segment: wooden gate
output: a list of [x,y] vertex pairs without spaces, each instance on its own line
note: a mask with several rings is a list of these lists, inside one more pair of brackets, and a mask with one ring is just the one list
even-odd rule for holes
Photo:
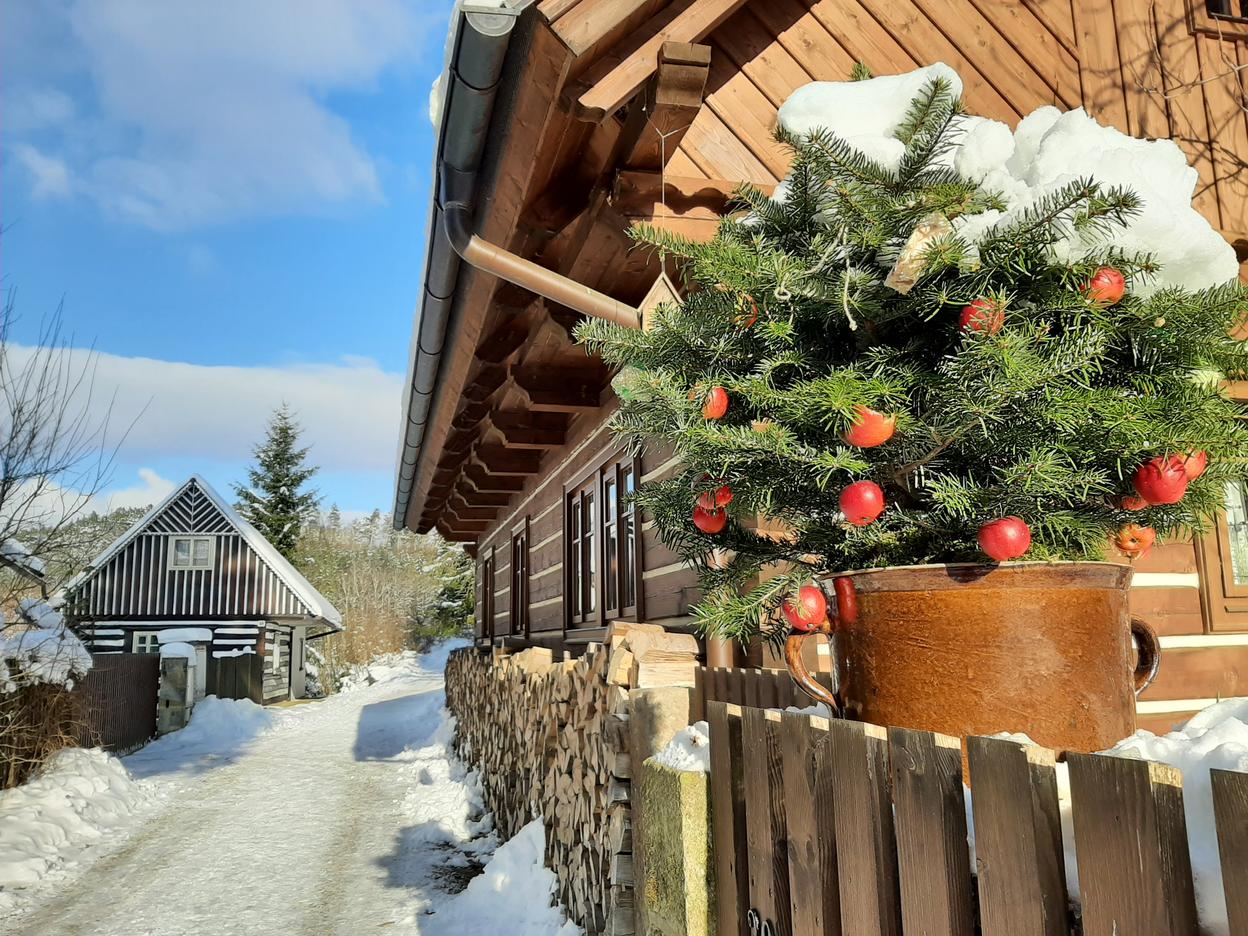
[[[1069,914],[1055,758],[1053,751],[1000,739],[970,738],[967,745],[974,827],[975,868],[968,849],[962,751],[957,738],[712,701],[707,705],[711,737],[711,783],[718,933],[722,936],[895,936],[902,933],[931,936],[1052,936],[1080,931],[1087,936],[1197,936],[1198,926],[1179,771],[1163,764],[1098,755],[1068,755],[1074,841],[1082,912],[1081,931]],[[1248,934],[1248,774],[1212,771],[1212,785],[1230,934]]]
[[259,704],[263,704],[263,658],[256,654],[243,654],[236,656],[217,658],[210,661],[206,683],[206,692],[222,698],[237,699],[249,699]]
[[97,654],[92,656],[92,667],[78,683],[74,691],[80,719],[76,733],[78,743],[83,746],[100,746],[111,751],[124,751],[138,746],[155,736],[157,724],[157,700],[160,674],[159,657],[153,654]]

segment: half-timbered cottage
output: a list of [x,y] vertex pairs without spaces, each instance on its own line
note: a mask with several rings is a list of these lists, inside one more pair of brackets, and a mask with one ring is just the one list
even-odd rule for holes
[[[540,0],[500,8],[466,5],[455,11],[447,69],[440,82],[435,198],[431,207],[424,287],[417,312],[400,445],[395,523],[463,542],[477,561],[478,640],[574,647],[600,637],[610,620],[642,618],[680,628],[697,596],[694,579],[623,497],[630,489],[675,467],[661,451],[626,457],[604,426],[614,407],[607,368],[573,344],[569,330],[584,313],[636,324],[643,308],[672,289],[651,252],[629,250],[628,227],[641,220],[695,237],[711,237],[728,193],[742,180],[773,187],[786,173],[788,156],[772,137],[778,106],[797,88],[813,80],[844,80],[857,61],[884,75],[943,60],[961,73],[968,110],[1012,125],[1039,105],[1078,108],[1135,136],[1174,138],[1201,176],[1195,204],[1244,256],[1248,253],[1248,129],[1241,70],[1248,64],[1248,22],[1237,4],[1196,0]],[[1170,724],[1219,696],[1248,694],[1248,532],[1244,491],[1232,490],[1216,534],[1159,548],[1137,565],[1131,604],[1161,632],[1167,662],[1139,706],[1144,725]]]
[[193,475],[108,547],[87,568],[68,583],[64,591],[66,617],[93,653],[159,653],[162,643],[189,643],[195,651],[196,694],[270,702],[305,696],[307,669],[307,642],[343,629],[341,615],[278,550],[244,519],[203,479]]

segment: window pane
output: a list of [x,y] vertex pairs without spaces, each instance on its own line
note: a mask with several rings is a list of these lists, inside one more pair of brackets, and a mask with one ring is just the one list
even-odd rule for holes
[[604,573],[606,577],[605,583],[606,593],[606,608],[611,609],[618,609],[618,584],[619,578],[617,526],[613,525],[606,528],[604,535],[605,555]]
[[623,599],[622,607],[634,607],[636,603],[635,532],[634,517],[630,513],[621,519],[620,545],[620,560],[622,568]]
[[603,523],[612,523],[616,517],[617,509],[616,487],[614,479],[606,479],[604,483],[605,518]]
[[581,615],[582,571],[580,556],[580,513],[579,504],[574,497],[572,504],[570,521],[571,525],[568,554],[570,563],[569,580],[571,587],[570,604],[572,616],[577,616]]
[[1231,559],[1234,581],[1238,584],[1248,584],[1248,503],[1243,485],[1235,482],[1228,482],[1226,501],[1226,520],[1229,533]]
[[198,539],[194,541],[194,559],[196,565],[206,565],[209,563],[211,542],[206,539]]
[[173,543],[174,551],[174,566],[189,566],[191,553],[191,541],[186,538],[176,538]]
[[586,493],[583,497],[583,527],[584,531],[583,558],[585,572],[584,577],[584,601],[583,606],[587,615],[596,609],[596,583],[597,561],[593,512],[594,504],[594,497],[592,493]]
[[631,501],[625,507],[626,511],[632,511],[631,500],[627,496],[633,494],[635,487],[633,469],[630,467],[622,470],[623,491],[626,496],[626,499]]

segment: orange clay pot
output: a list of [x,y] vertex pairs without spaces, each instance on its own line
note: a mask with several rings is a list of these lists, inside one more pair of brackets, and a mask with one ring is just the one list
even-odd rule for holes
[[[812,678],[801,660],[801,642],[816,634],[793,634],[785,652],[793,679],[809,694],[850,718],[882,725],[930,730],[958,737],[1022,731],[1044,747],[1087,752],[1101,750],[1135,731],[1135,697],[1154,677],[1160,653],[1156,637],[1147,624],[1130,619],[1126,601],[1131,569],[1118,564],[1014,562],[997,565],[956,564],[890,568],[849,573],[823,581],[826,593],[837,600],[826,631],[833,634],[839,682],[834,696]],[[1132,635],[1138,644],[1138,661],[1133,661]]]

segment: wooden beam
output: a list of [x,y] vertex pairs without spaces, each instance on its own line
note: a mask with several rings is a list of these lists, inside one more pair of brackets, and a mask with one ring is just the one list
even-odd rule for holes
[[511,375],[516,384],[529,398],[530,406],[533,411],[574,413],[598,408],[605,381],[603,373],[597,370],[570,370],[548,366],[512,366]]
[[493,475],[517,475],[521,476],[537,474],[540,470],[541,453],[537,451],[517,449],[501,445],[482,444],[477,447],[474,454],[476,459]]
[[450,494],[455,493],[467,503],[476,506],[501,508],[509,504],[512,498],[512,494],[507,492],[486,492],[478,491],[467,484],[463,484],[453,492],[446,492]]
[[447,529],[460,534],[470,535],[473,540],[488,530],[490,525],[489,521],[466,521],[455,519],[452,514],[442,513],[443,522]]
[[507,369],[500,365],[489,365],[481,368],[478,372],[467,384],[462,395],[464,399],[470,402],[480,402],[489,398],[507,380]]
[[463,482],[480,492],[504,493],[513,493],[521,491],[525,485],[525,479],[521,477],[515,477],[491,474],[483,466],[470,464],[463,472]]
[[529,324],[525,317],[519,315],[507,316],[478,346],[475,353],[478,360],[493,364],[499,364],[504,361],[523,344],[529,333]]
[[451,424],[452,430],[473,429],[489,414],[491,407],[490,403],[486,401],[478,402],[465,402],[462,408],[456,415]]
[[680,144],[681,140],[701,108],[710,69],[711,46],[668,41],[660,47],[657,72],[632,102],[621,136],[629,141],[627,149],[621,153],[619,163],[631,169],[661,170]]
[[452,495],[447,501],[445,510],[462,521],[492,520],[496,518],[498,508],[479,506],[471,506],[455,495]]
[[490,418],[491,423],[502,435],[507,446],[514,448],[543,450],[562,446],[566,443],[567,419],[561,414],[518,411],[495,411]]
[[[744,4],[745,0],[676,0],[670,7],[656,15],[643,29],[656,28],[654,34],[600,80],[580,96],[575,105],[575,114],[580,119],[595,123],[603,121],[629,100],[658,69],[660,50],[665,42],[698,43]],[[680,11],[667,22],[673,7]]]
[[[739,183],[725,180],[688,178],[668,175],[659,172],[623,170],[615,175],[610,204],[620,214],[626,217],[652,219],[666,217],[688,217],[716,221],[728,211],[728,206]],[[774,186],[759,186],[769,196]]]
[[447,541],[467,544],[476,542],[477,534],[453,529],[447,525],[444,521],[439,521],[435,526],[439,534]]

